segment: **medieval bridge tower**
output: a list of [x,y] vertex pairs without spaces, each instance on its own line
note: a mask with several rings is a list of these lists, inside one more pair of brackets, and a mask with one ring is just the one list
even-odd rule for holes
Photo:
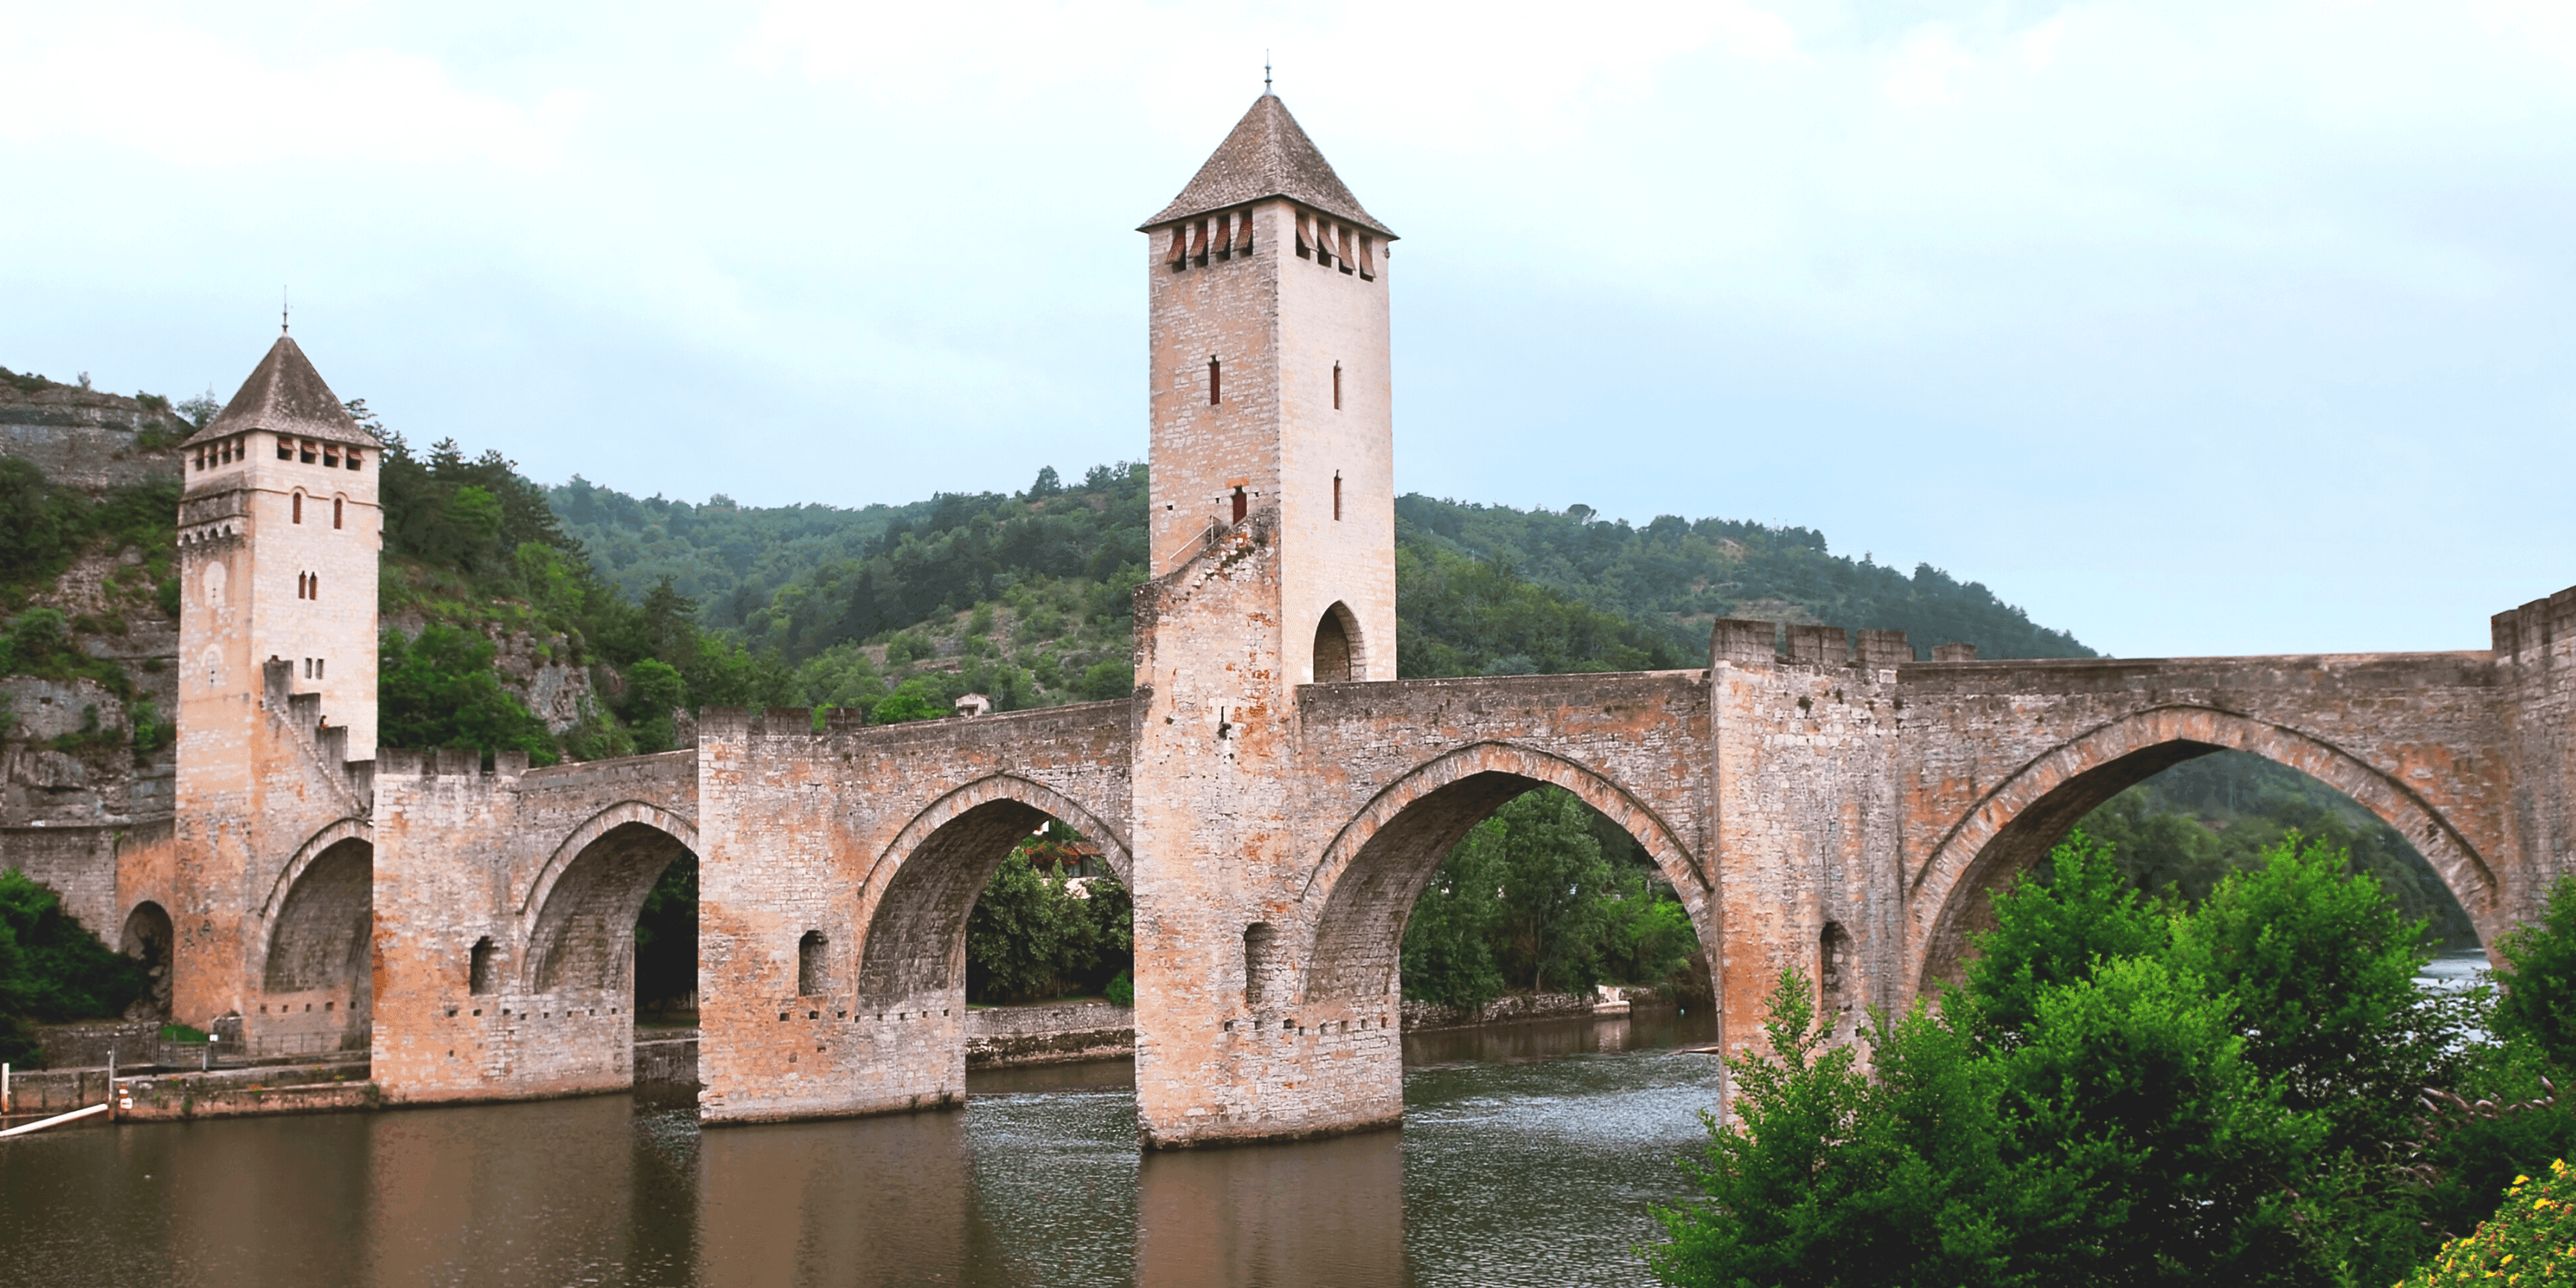
[[1170,1148],[1391,1126],[1402,1116],[1400,939],[1444,851],[1505,801],[1542,785],[1563,788],[1631,833],[1673,886],[1709,955],[1724,1045],[1746,1048],[1781,970],[1818,978],[1845,1031],[1866,1005],[1900,1007],[1953,974],[1993,890],[2112,793],[2183,760],[2228,748],[2268,756],[2334,785],[2415,842],[2491,944],[2576,865],[2576,589],[2494,616],[2486,650],[2243,658],[1987,661],[1890,632],[1718,621],[1705,667],[1659,673],[1396,679],[1388,228],[1364,209],[1275,97],[1263,95],[1172,204],[1146,222],[1153,569],[1138,598],[1131,699],[882,727],[842,712],[706,710],[694,749],[531,770],[523,756],[374,749],[378,453],[291,340],[281,337],[230,404],[186,445],[178,821],[169,837],[117,852],[119,915],[166,907],[175,930],[176,1018],[238,1029],[252,1051],[363,1050],[388,1101],[426,1103],[601,1092],[631,1085],[633,923],[658,874],[684,853],[700,858],[700,1117],[710,1125],[935,1108],[965,1095],[965,925],[978,893],[1018,841],[1052,818],[1089,836],[1135,896],[1137,1093],[1144,1142]]
[[200,1021],[239,1016],[243,1043],[256,1052],[331,1051],[364,1044],[370,1008],[370,850],[365,838],[377,728],[377,604],[382,521],[378,500],[381,442],[354,421],[293,340],[282,333],[230,402],[183,445],[183,491],[178,526],[181,591],[177,771],[173,844],[141,853],[119,885],[150,889],[173,916],[176,1014]]

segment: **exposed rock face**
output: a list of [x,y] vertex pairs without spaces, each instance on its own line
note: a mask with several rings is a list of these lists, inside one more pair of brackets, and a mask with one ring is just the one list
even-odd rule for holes
[[546,652],[536,639],[528,632],[515,632],[496,639],[495,667],[503,683],[558,736],[580,721],[582,700],[592,689],[587,670]]
[[178,476],[177,456],[168,450],[145,445],[144,434],[151,433],[174,444],[189,427],[172,413],[147,407],[137,399],[72,387],[54,385],[31,393],[0,382],[0,454],[33,461],[54,484],[96,492]]

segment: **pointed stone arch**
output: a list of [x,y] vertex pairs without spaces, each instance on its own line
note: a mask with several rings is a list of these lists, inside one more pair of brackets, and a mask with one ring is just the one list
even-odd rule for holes
[[1014,773],[1000,772],[978,778],[948,792],[914,815],[880,852],[862,882],[862,891],[881,889],[883,880],[890,877],[925,839],[965,813],[992,802],[1010,800],[1046,813],[1102,845],[1104,857],[1122,883],[1131,883],[1131,862],[1125,830],[1053,788]]
[[1511,799],[1542,786],[1562,787],[1630,833],[1670,880],[1704,945],[1719,943],[1714,887],[1696,854],[1657,812],[1606,774],[1570,758],[1514,743],[1480,742],[1435,757],[1388,785],[1339,830],[1309,873],[1297,901],[1295,945],[1307,945],[1302,961],[1279,961],[1269,967],[1304,979],[1296,994],[1307,1003],[1347,999],[1364,1009],[1375,1008],[1393,990],[1403,927],[1441,857],[1474,826]]
[[369,979],[372,938],[373,849],[370,843],[351,837],[327,845],[302,866],[266,926],[261,985],[269,993],[301,992],[347,986],[362,993]]
[[1344,602],[1336,600],[1318,618],[1312,643],[1309,676],[1313,683],[1338,683],[1364,679],[1369,673],[1367,662],[1367,643],[1356,615]]
[[522,917],[543,906],[568,867],[595,841],[616,828],[630,824],[640,825],[667,834],[693,853],[700,852],[698,832],[691,820],[641,800],[628,799],[604,808],[573,829],[541,865],[518,904],[518,911]]
[[695,853],[696,830],[684,819],[643,802],[627,801],[603,810],[574,830],[548,859],[521,906],[527,949],[517,966],[522,990],[543,995],[567,989],[595,990],[622,1000],[631,987],[634,926],[643,904],[664,869],[685,854]]
[[326,851],[344,841],[359,840],[373,846],[373,826],[367,819],[344,817],[325,826],[304,842],[280,869],[260,910],[261,918],[272,926],[283,901],[311,864]]
[[1102,857],[1123,884],[1131,881],[1132,863],[1125,831],[1056,789],[1012,773],[994,773],[950,791],[912,817],[879,854],[861,883],[862,913],[866,928],[856,947],[856,1005],[862,1012],[903,1007],[964,989],[964,926],[979,893],[1014,845],[1051,817],[1101,845]]
[[2394,774],[2321,737],[2251,716],[2204,706],[2176,704],[2149,708],[2097,725],[2033,758],[1982,795],[1972,807],[1948,825],[1925,859],[1908,877],[1909,979],[1918,991],[1953,977],[1964,962],[1969,938],[1983,925],[1984,892],[2035,864],[2078,820],[2122,790],[2182,761],[2224,750],[2244,751],[2300,771],[2342,792],[2406,837],[2428,861],[2489,944],[2508,927],[2498,881],[2491,864],[2443,812]]
[[263,988],[271,992],[303,990],[339,982],[341,974],[362,975],[372,913],[373,827],[367,820],[345,816],[316,831],[281,867],[260,910],[258,957]]

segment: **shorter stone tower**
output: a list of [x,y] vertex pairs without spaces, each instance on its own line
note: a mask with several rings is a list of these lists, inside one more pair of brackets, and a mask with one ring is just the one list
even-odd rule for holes
[[378,559],[383,539],[378,490],[382,443],[353,419],[291,338],[282,335],[231,401],[183,446],[186,485],[180,526],[188,591],[182,609],[183,706],[239,700],[260,690],[260,666],[273,660],[290,664],[291,692],[319,694],[323,719],[344,729],[349,759],[371,760],[375,752]]
[[[353,419],[291,338],[281,335],[230,402],[182,446],[184,486],[178,523],[182,593],[173,893],[177,943],[174,1012],[190,1022],[243,1013],[256,1046],[259,991],[316,992],[313,980],[330,979],[314,1009],[337,1027],[363,1008],[362,962],[271,963],[282,917],[326,915],[326,910],[284,908],[291,887],[317,856],[300,851],[336,822],[360,827],[366,812],[365,776],[350,766],[373,761],[377,732],[377,627],[381,442]],[[363,917],[363,854],[335,855],[360,903],[326,916],[350,932]],[[339,932],[330,941],[360,952]]]

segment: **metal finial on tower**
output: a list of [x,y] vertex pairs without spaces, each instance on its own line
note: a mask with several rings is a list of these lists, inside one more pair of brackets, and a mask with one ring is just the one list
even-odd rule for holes
[[1264,78],[1265,96],[1272,94],[1272,76],[1271,55],[1269,50],[1265,49]]
[[281,336],[289,335],[289,324],[290,314],[288,289],[281,286]]

